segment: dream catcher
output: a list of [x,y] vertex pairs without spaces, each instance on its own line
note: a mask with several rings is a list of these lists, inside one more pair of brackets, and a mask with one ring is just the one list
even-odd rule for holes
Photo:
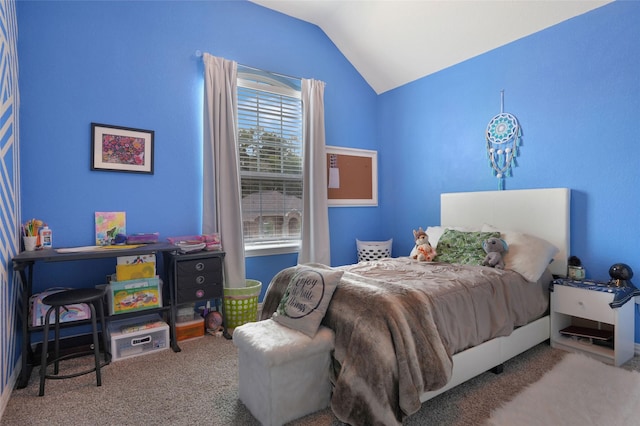
[[512,176],[512,168],[517,166],[518,147],[521,143],[521,129],[516,117],[509,113],[504,113],[504,91],[501,91],[501,111],[499,115],[494,116],[488,124],[486,131],[487,154],[493,175],[497,177],[499,181],[498,188],[504,191],[504,178]]

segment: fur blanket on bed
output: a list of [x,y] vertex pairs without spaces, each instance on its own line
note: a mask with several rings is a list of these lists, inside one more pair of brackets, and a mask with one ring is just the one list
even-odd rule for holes
[[[345,272],[341,281],[332,298],[331,306],[322,323],[337,332],[334,357],[334,386],[331,405],[334,413],[343,422],[360,425],[388,425],[401,424],[403,418],[417,411],[421,406],[420,395],[426,391],[440,388],[449,381],[452,369],[452,361],[441,339],[433,317],[430,298],[424,292],[410,286],[398,285],[388,286],[385,282]],[[280,272],[272,281],[264,300],[262,319],[269,318],[277,306],[297,266]],[[318,268],[328,268],[321,265],[313,265]]]

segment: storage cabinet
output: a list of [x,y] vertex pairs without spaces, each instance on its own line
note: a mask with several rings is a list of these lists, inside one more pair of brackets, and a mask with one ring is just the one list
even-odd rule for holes
[[[626,362],[634,356],[634,298],[614,309],[609,305],[614,299],[613,289],[609,292],[556,284],[551,293],[551,346],[565,350],[583,353],[609,364],[618,366]],[[580,322],[583,319],[588,325],[578,329],[580,336],[566,334],[567,328]],[[608,346],[597,344],[597,340],[607,333],[602,330],[608,330],[613,336],[613,344]]]
[[[175,325],[177,314],[177,305],[186,303],[203,302],[214,300],[216,308],[220,308],[224,318],[224,309],[223,262],[225,253],[221,251],[199,251],[191,253],[183,253],[169,252],[165,253],[165,263],[168,267],[169,287],[170,291],[172,334],[176,335]],[[180,351],[176,339],[172,339],[173,351]],[[225,326],[223,334],[227,339],[231,338]]]

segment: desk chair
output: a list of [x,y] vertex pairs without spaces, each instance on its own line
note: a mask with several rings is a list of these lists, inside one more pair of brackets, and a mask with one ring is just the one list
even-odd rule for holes
[[[39,396],[44,396],[45,379],[65,379],[79,376],[96,371],[97,386],[101,386],[101,367],[110,362],[109,345],[107,340],[106,325],[104,315],[103,298],[105,294],[105,289],[85,288],[87,289],[74,289],[66,290],[52,294],[44,298],[42,302],[50,307],[45,315],[41,360]],[[90,307],[91,316],[93,343],[93,351],[71,354],[63,356],[59,356],[60,324],[60,313],[64,306],[72,304],[86,304]],[[59,375],[59,361],[88,354],[94,354],[95,366],[90,369],[71,374]],[[48,361],[48,344],[51,312],[55,312],[55,319],[54,358]],[[96,306],[102,329],[104,360],[104,364],[101,365],[96,311]],[[47,374],[47,366],[54,363],[54,374]]]

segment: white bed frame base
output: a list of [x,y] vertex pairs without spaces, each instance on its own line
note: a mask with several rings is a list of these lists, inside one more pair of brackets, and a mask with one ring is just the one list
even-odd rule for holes
[[[564,188],[450,193],[441,195],[441,226],[467,226],[480,227],[486,223],[503,230],[517,231],[540,237],[554,244],[560,251],[550,266],[551,272],[556,275],[566,276],[568,254],[570,253],[570,189]],[[517,329],[511,335],[497,338],[454,355],[452,377],[448,384],[437,390],[424,393],[421,397],[422,403],[480,374],[497,366],[542,342],[550,338],[550,321],[548,315]]]
[[451,380],[442,388],[422,394],[420,400],[424,402],[499,365],[540,343],[548,339],[550,335],[550,325],[549,316],[544,316],[534,322],[515,330],[511,335],[494,339],[456,354],[453,357],[453,368]]

